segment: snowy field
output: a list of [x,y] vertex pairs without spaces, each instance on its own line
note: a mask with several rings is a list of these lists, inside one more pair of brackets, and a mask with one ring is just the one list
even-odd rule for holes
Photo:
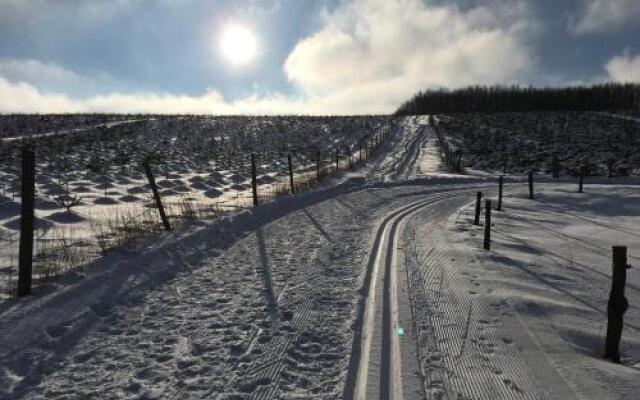
[[628,272],[626,293],[630,306],[626,314],[621,351],[623,364],[617,365],[603,360],[607,302],[611,283],[611,245],[629,246],[629,264],[637,264],[640,259],[640,193],[637,186],[613,185],[593,185],[580,195],[575,185],[554,184],[541,186],[535,200],[528,200],[522,184],[520,189],[508,189],[503,212],[493,212],[492,251],[482,251],[484,227],[473,226],[474,207],[469,205],[452,214],[439,232],[426,222],[432,217],[426,215],[413,219],[408,226],[410,240],[405,246],[411,249],[407,264],[412,288],[415,333],[424,352],[420,365],[426,398],[547,399],[615,399],[634,398],[640,387],[639,276],[633,268]]
[[158,232],[110,252],[87,265],[85,274],[67,273],[42,285],[33,296],[0,303],[0,399],[228,399],[632,399],[640,390],[640,279],[634,268],[629,270],[626,295],[629,302],[621,344],[622,364],[602,360],[611,269],[611,245],[627,245],[632,266],[640,263],[640,193],[633,178],[589,180],[582,195],[571,180],[536,183],[536,200],[525,198],[526,181],[511,175],[505,187],[504,212],[494,211],[492,251],[482,251],[482,227],[473,226],[473,204],[477,190],[494,199],[497,191],[495,175],[471,168],[469,176],[446,172],[429,119],[411,116],[398,121],[395,130],[370,162],[308,191],[210,219],[190,221],[173,232]]
[[[0,299],[15,292],[20,203],[20,160],[23,143],[33,141],[36,145],[36,281],[45,280],[69,270],[81,268],[101,254],[162,228],[141,162],[150,159],[159,191],[172,224],[179,225],[187,220],[210,218],[235,212],[252,205],[250,154],[255,154],[259,201],[264,202],[290,191],[287,156],[291,155],[295,185],[302,191],[318,178],[334,172],[336,156],[342,171],[365,159],[372,146],[372,137],[385,127],[389,119],[385,117],[255,117],[151,116],[126,117],[89,115],[85,116],[0,116],[0,128],[10,137],[0,138]],[[48,123],[56,130],[47,132],[43,127]],[[15,136],[21,126],[28,134]],[[74,122],[81,128],[70,128]]]
[[537,173],[551,174],[556,164],[561,175],[578,175],[583,167],[585,175],[604,176],[621,176],[638,175],[640,171],[640,141],[638,135],[640,119],[621,115],[591,112],[547,112],[531,113],[506,112],[489,114],[461,114],[436,117],[437,129],[448,137],[454,147],[462,149],[464,166],[478,170],[505,173],[527,173],[532,170]]

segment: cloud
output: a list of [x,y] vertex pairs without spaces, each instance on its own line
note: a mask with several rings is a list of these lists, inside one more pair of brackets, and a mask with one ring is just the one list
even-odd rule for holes
[[96,90],[96,84],[93,80],[78,74],[53,63],[46,63],[33,59],[22,59],[4,58],[0,57],[0,75],[10,81],[15,82],[28,82],[43,92],[52,93],[62,92],[69,93],[84,93]]
[[570,19],[570,23],[569,30],[576,34],[581,34],[603,32],[613,30],[623,26],[629,23],[633,23],[640,18],[640,1],[636,0],[585,0],[585,6],[580,15]]
[[318,32],[298,43],[284,64],[288,78],[309,94],[328,94],[327,100],[347,107],[374,112],[390,112],[419,89],[438,86],[457,87],[473,84],[514,82],[531,68],[533,62],[524,38],[527,28],[527,9],[524,3],[512,2],[511,15],[506,19],[499,8],[494,9],[489,6],[481,6],[464,11],[452,6],[429,6],[418,0],[358,0],[344,4],[325,18],[325,26]]
[[236,114],[310,114],[317,110],[323,110],[319,113],[331,113],[330,108],[317,108],[310,99],[295,99],[277,94],[265,97],[251,96],[235,101],[229,102],[225,100],[221,94],[213,90],[207,92],[200,96],[179,95],[162,93],[113,93],[88,97],[81,99],[73,99],[64,94],[55,94],[43,93],[33,86],[24,82],[13,83],[0,76],[0,113],[91,113],[96,112],[119,113],[195,114],[217,114],[221,115]]
[[640,83],[640,54],[632,56],[625,52],[624,54],[614,57],[606,64],[605,68],[608,74],[610,80],[626,83]]
[[473,84],[517,83],[533,68],[534,60],[527,41],[534,28],[526,1],[494,0],[464,10],[456,6],[427,4],[421,0],[353,0],[340,2],[335,9],[325,11],[320,29],[297,43],[283,65],[284,72],[297,89],[298,95],[275,94],[266,96],[255,95],[229,102],[216,90],[210,90],[200,96],[154,93],[112,93],[72,98],[66,90],[53,91],[36,76],[41,72],[59,81],[81,81],[85,78],[57,66],[30,60],[0,62],[0,112],[121,112],[246,114],[347,114],[390,113],[416,92],[427,87],[458,87]]
[[12,83],[0,76],[0,112],[5,113],[52,113],[75,112],[79,111],[74,106],[67,96],[63,94],[44,94],[39,91],[33,86],[24,82]]

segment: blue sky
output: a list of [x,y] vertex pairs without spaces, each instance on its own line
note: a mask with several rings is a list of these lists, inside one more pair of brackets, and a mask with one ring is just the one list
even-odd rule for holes
[[[146,112],[342,114],[392,112],[403,101],[419,90],[431,87],[458,87],[471,84],[511,84],[558,85],[612,81],[640,81],[640,0],[159,0],[0,0],[0,112]],[[221,53],[219,43],[226,26],[241,25],[254,34],[257,52],[252,62],[239,67]]]

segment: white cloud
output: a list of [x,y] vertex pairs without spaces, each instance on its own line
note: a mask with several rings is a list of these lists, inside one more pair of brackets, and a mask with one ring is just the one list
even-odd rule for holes
[[605,68],[608,74],[610,80],[618,82],[629,83],[640,83],[640,53],[634,57],[624,52],[624,54],[614,57],[606,64]]
[[509,19],[500,10],[481,6],[465,11],[452,7],[427,6],[420,0],[356,0],[344,4],[333,13],[327,16],[324,28],[308,38],[298,43],[286,61],[285,67],[288,77],[308,93],[325,94],[336,104],[374,112],[389,112],[419,89],[438,86],[457,87],[472,84],[513,82],[531,67],[532,60],[523,37],[529,28],[526,22],[528,14],[525,4],[513,2]]
[[74,112],[78,111],[66,95],[60,94],[55,95],[51,94],[47,95],[43,94],[33,86],[24,82],[12,83],[0,76],[0,112],[5,113],[51,113]]
[[99,112],[127,113],[202,114],[308,114],[320,109],[319,113],[331,113],[331,109],[327,107],[316,107],[313,101],[307,98],[298,100],[278,95],[260,98],[256,96],[251,96],[237,101],[228,102],[217,92],[212,90],[200,96],[194,96],[156,93],[136,93],[132,94],[116,93],[101,95],[75,100],[64,94],[49,94],[43,93],[33,86],[24,82],[13,83],[0,76],[0,113],[76,113]]
[[[508,6],[497,0],[466,10],[451,6],[426,5],[422,0],[355,0],[342,2],[335,10],[325,13],[323,25],[319,31],[297,43],[285,63],[284,69],[289,79],[298,86],[302,94],[296,97],[277,94],[265,97],[253,96],[235,101],[226,101],[217,91],[209,91],[201,96],[193,96],[153,93],[127,94],[115,93],[75,99],[63,94],[47,94],[32,78],[39,70],[62,79],[79,79],[74,73],[30,60],[24,62],[33,72],[24,72],[21,79],[2,79],[3,68],[0,62],[0,112],[156,112],[163,113],[338,114],[390,113],[419,90],[429,87],[457,87],[472,84],[514,83],[532,68],[533,60],[527,44],[527,35],[535,29],[525,1],[509,1]],[[6,61],[5,71],[18,68],[10,61]]]
[[607,31],[618,28],[628,23],[635,23],[640,17],[640,0],[585,0],[584,8],[579,16],[570,20],[570,31],[577,34],[592,33]]

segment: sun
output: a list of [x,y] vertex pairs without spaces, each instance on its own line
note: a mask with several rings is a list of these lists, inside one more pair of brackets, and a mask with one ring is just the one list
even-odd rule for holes
[[232,64],[238,66],[246,65],[250,63],[255,59],[257,51],[257,44],[255,36],[251,30],[242,25],[235,24],[228,25],[223,29],[220,41],[220,50],[223,56]]

